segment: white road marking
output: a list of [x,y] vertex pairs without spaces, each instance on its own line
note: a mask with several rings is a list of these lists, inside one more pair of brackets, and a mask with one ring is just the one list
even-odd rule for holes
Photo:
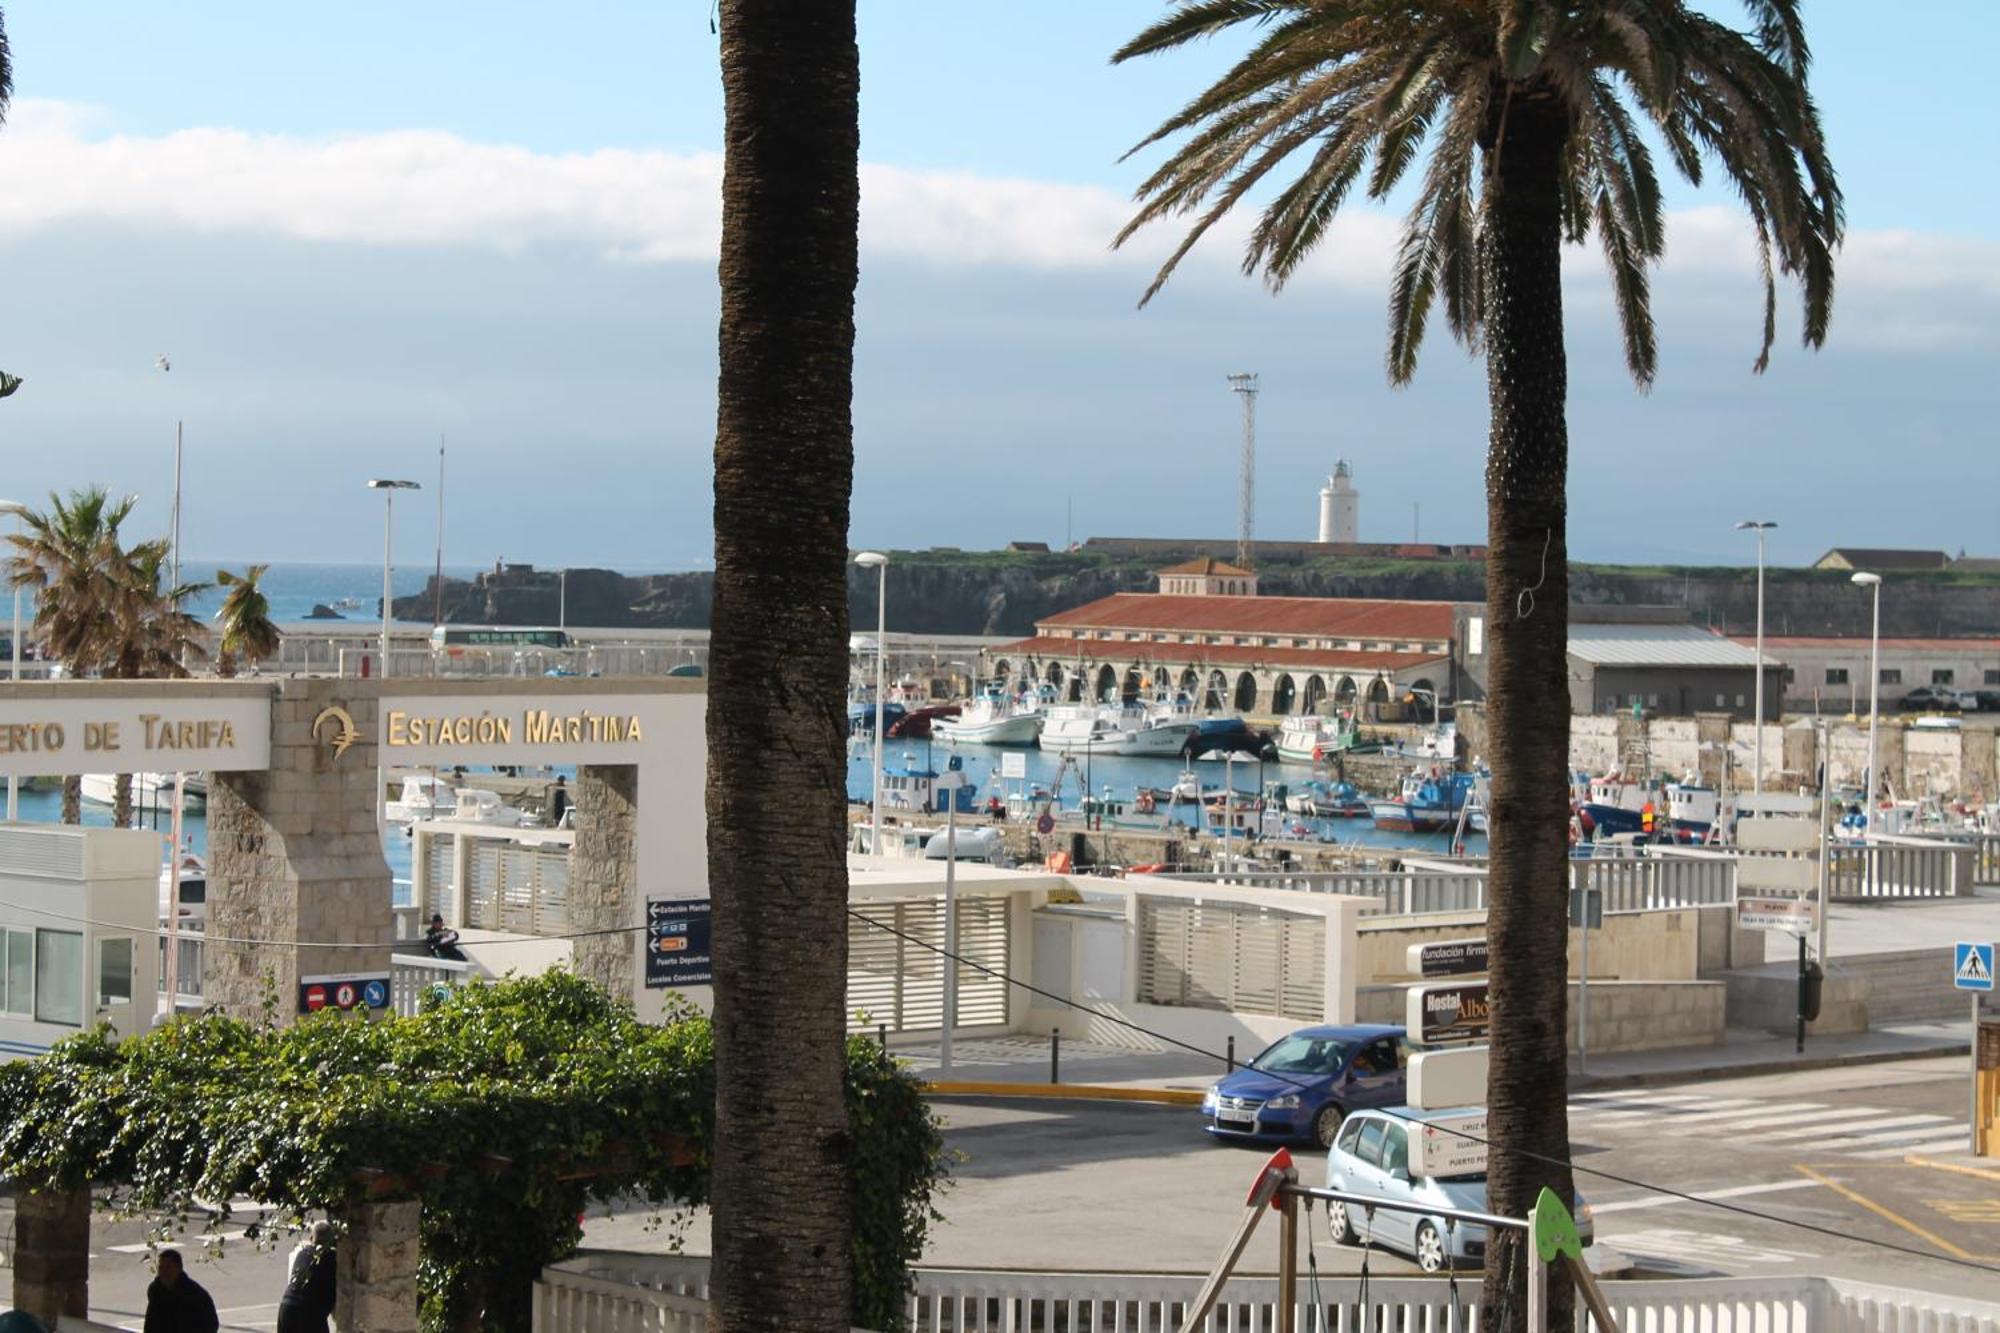
[[1601,1240],[1628,1254],[1747,1266],[1787,1265],[1819,1258],[1816,1253],[1791,1251],[1752,1244],[1739,1237],[1713,1233],[1671,1229],[1655,1229],[1614,1236],[1600,1236]]
[[1962,1152],[1968,1150],[1969,1136],[1963,1132],[1951,1138],[1922,1143],[1903,1143],[1888,1147],[1847,1154],[1862,1159],[1883,1159],[1942,1152]]
[[[1821,1187],[1821,1182],[1808,1179],[1797,1179],[1734,1187],[1697,1193],[1692,1196],[1693,1200],[1716,1200]],[[1631,1199],[1626,1199],[1593,1205],[1593,1216],[1642,1209],[1690,1203],[1690,1200],[1667,1195],[1654,1195]]]
[[1941,1133],[1944,1127],[1953,1123],[1949,1117],[1939,1116],[1928,1116],[1919,1121],[1909,1121],[1904,1127],[1863,1134],[1848,1134],[1843,1131],[1838,1137],[1829,1140],[1830,1147],[1837,1143],[1858,1144],[1879,1144],[1933,1137]]
[[1664,1103],[1681,1102],[1699,1102],[1709,1100],[1709,1094],[1687,1094],[1635,1092],[1627,1090],[1577,1094],[1571,1098],[1571,1102],[1659,1102]]
[[124,1244],[105,1247],[107,1252],[121,1254],[143,1254],[161,1248],[183,1247],[192,1242],[197,1242],[205,1248],[217,1243],[232,1241],[244,1238],[249,1233],[239,1230],[194,1236],[181,1240],[162,1242],[157,1245],[145,1243]]
[[[1946,1118],[1932,1115],[1912,1115],[1908,1116],[1882,1116],[1872,1119],[1850,1121],[1832,1128],[1833,1132],[1845,1138],[1853,1130],[1879,1129],[1916,1124],[1935,1124],[1944,1122]],[[1752,1143],[1770,1143],[1828,1134],[1829,1128],[1816,1125],[1803,1128],[1742,1136],[1740,1141]]]
[[1753,1109],[1740,1107],[1732,1110],[1703,1112],[1685,1115],[1675,1115],[1665,1118],[1659,1127],[1666,1132],[1674,1132],[1685,1125],[1700,1124],[1705,1131],[1718,1126],[1718,1122],[1777,1123],[1801,1117],[1772,1114],[1786,1112],[1816,1112],[1825,1108],[1819,1103],[1773,1103]]

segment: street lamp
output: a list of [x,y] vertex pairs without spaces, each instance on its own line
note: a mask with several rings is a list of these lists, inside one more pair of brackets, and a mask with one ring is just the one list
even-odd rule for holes
[[385,679],[389,674],[390,626],[392,595],[392,542],[393,496],[397,490],[419,490],[421,485],[414,481],[377,478],[371,478],[367,483],[368,487],[382,491],[385,501],[385,519],[381,643],[381,674]]
[[[22,612],[21,589],[17,584],[13,590],[12,626],[10,647],[11,651],[11,678],[17,684],[21,678],[22,652]],[[18,820],[18,775],[9,775],[7,782],[6,817],[8,823]],[[17,533],[21,530],[23,519],[28,510],[26,505],[16,501],[0,501],[0,512],[15,516]]]
[[1870,666],[1870,706],[1864,812],[1866,833],[1872,834],[1876,823],[1875,796],[1878,780],[1876,776],[1880,670],[1879,661],[1881,576],[1868,572],[1856,572],[1851,576],[1854,584],[1873,589]]
[[883,855],[882,794],[882,758],[883,754],[886,657],[886,570],[888,555],[864,550],[853,558],[859,567],[876,569],[878,573],[878,622],[873,741],[873,773],[871,785],[872,825],[870,843],[871,854]]
[[1764,740],[1762,733],[1766,676],[1764,656],[1765,533],[1778,525],[1774,522],[1746,520],[1735,524],[1736,530],[1753,530],[1757,535],[1757,553],[1756,649],[1753,772],[1753,793],[1761,796],[1761,775]]

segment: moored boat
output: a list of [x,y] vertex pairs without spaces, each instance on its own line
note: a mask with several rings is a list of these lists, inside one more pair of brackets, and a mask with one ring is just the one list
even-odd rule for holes
[[934,740],[950,744],[1009,745],[1033,745],[1042,730],[1044,715],[1032,702],[1024,702],[1002,692],[989,691],[956,711],[956,716],[938,716],[931,724],[931,734]]
[[1170,711],[1156,713],[1136,703],[1121,705],[1063,705],[1051,709],[1036,741],[1042,750],[1065,754],[1096,754],[1130,756],[1161,756],[1181,754],[1200,729],[1197,719],[1180,717]]
[[1374,800],[1369,803],[1371,816],[1377,828],[1399,832],[1432,833],[1442,831],[1454,823],[1474,786],[1474,774],[1434,771],[1419,770],[1405,779],[1398,797]]

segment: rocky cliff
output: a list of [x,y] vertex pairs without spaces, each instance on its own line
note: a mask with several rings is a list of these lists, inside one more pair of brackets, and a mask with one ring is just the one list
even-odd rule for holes
[[[1117,592],[1154,589],[1150,564],[1121,562],[1093,553],[1019,554],[932,551],[894,554],[888,574],[889,627],[892,631],[1027,636],[1038,619]],[[611,628],[702,628],[708,623],[713,577],[705,572],[633,576],[597,569],[568,570],[566,595],[553,572],[513,568],[472,580],[445,579],[444,615],[452,623],[543,625],[556,623],[565,594],[567,624]],[[1674,569],[1576,565],[1571,572],[1573,601],[1584,606],[1683,605],[1692,620],[1726,632],[1747,634],[1755,627],[1755,570],[1722,568]],[[1473,563],[1408,560],[1321,560],[1265,564],[1259,571],[1263,594],[1479,602],[1484,596],[1482,567]],[[2000,632],[2000,576],[1910,574],[1890,575],[1882,596],[1883,634],[1921,636],[1993,635]],[[1767,571],[1766,633],[1867,635],[1871,600],[1841,572],[1785,569]],[[848,579],[849,611],[857,630],[875,624],[876,574],[854,567]],[[397,599],[398,615],[428,621],[434,593]]]

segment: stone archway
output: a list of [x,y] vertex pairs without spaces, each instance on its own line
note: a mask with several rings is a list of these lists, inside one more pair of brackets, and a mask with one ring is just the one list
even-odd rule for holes
[[1256,708],[1259,696],[1259,689],[1255,676],[1247,670],[1239,673],[1235,683],[1232,700],[1235,711],[1248,714]]
[[1048,684],[1059,689],[1064,684],[1065,674],[1061,663],[1052,661],[1047,667],[1044,678]]
[[1075,703],[1082,703],[1085,678],[1084,673],[1079,672],[1069,677],[1065,696],[1068,702]]
[[1295,680],[1290,673],[1280,673],[1273,686],[1271,701],[1271,709],[1274,715],[1283,716],[1291,714],[1297,701],[1297,689]]
[[1178,691],[1190,701],[1194,700],[1200,688],[1200,681],[1198,673],[1191,666],[1181,672],[1178,681]]
[[1125,672],[1120,688],[1120,701],[1129,704],[1141,697],[1145,687],[1145,680],[1137,666],[1131,666]]
[[1120,682],[1117,670],[1108,663],[1100,666],[1096,675],[1094,702],[1106,702],[1114,696]]
[[993,678],[995,682],[1003,684],[1007,681],[1012,673],[1012,665],[1007,659],[999,659],[994,662],[993,673]]
[[1306,681],[1301,712],[1308,714],[1316,713],[1327,697],[1327,686],[1323,677],[1316,673],[1309,676]]
[[1229,695],[1229,684],[1225,673],[1219,669],[1210,670],[1204,701],[1204,710],[1212,712],[1221,711],[1226,705]]
[[1335,705],[1340,708],[1351,708],[1356,702],[1358,692],[1356,682],[1352,676],[1344,675],[1338,678],[1333,694]]
[[1366,691],[1366,702],[1368,711],[1371,716],[1380,717],[1382,708],[1390,702],[1391,695],[1388,679],[1378,675],[1370,681]]

